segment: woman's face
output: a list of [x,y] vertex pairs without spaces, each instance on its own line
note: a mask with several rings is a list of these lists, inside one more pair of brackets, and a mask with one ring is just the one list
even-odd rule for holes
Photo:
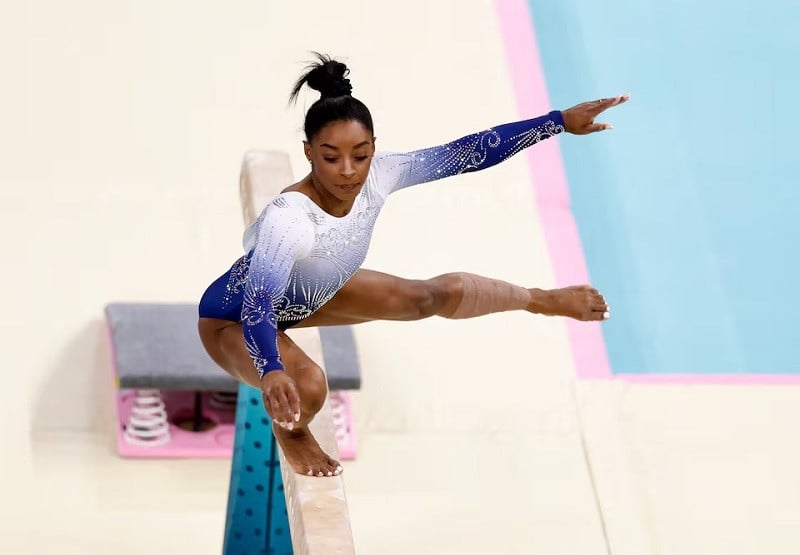
[[312,163],[312,176],[317,186],[321,186],[329,194],[342,201],[353,200],[358,194],[367,178],[372,157],[375,151],[375,138],[360,122],[353,120],[341,120],[330,123],[317,132],[310,142],[304,143],[306,157]]

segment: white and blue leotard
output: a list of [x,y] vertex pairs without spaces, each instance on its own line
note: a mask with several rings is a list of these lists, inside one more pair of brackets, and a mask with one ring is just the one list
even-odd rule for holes
[[388,195],[403,188],[459,174],[488,168],[541,141],[564,131],[562,112],[555,111],[543,117],[502,125],[438,146],[406,153],[374,153],[367,178],[349,213],[342,217],[335,217],[325,212],[304,194],[294,191],[282,193],[273,199],[245,232],[244,241],[245,254],[207,289],[200,302],[200,316],[241,322],[247,347],[261,377],[268,371],[283,369],[277,345],[277,332],[295,325],[312,314],[332,298],[357,271],[365,259],[377,217]]

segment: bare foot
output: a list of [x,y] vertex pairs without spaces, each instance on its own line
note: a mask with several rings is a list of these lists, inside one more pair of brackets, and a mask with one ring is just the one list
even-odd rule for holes
[[596,321],[608,319],[610,315],[608,306],[603,296],[595,289],[588,285],[581,285],[551,290],[529,289],[531,296],[531,302],[528,308],[530,312],[554,316],[564,316],[583,321]]
[[337,476],[342,473],[343,469],[337,461],[327,456],[311,433],[307,426],[302,427],[291,430],[286,430],[273,423],[273,432],[287,460],[296,472],[305,475],[322,477]]

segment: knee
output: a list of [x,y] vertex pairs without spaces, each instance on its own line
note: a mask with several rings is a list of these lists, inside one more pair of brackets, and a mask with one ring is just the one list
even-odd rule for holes
[[407,320],[418,320],[433,316],[446,314],[452,305],[456,307],[462,296],[463,288],[463,281],[459,273],[452,273],[438,276],[430,279],[409,281],[405,283],[401,291],[393,297],[392,302],[396,305],[390,310],[396,319]]
[[424,317],[435,316],[433,315],[446,316],[450,314],[458,305],[463,295],[463,280],[460,273],[448,273],[425,281],[427,288],[427,294],[425,300],[420,305],[420,309]]
[[201,342],[205,350],[209,356],[217,365],[239,381],[243,381],[242,374],[238,364],[233,361],[237,358],[229,356],[227,343],[228,337],[227,330],[233,325],[231,322],[201,317],[198,322],[198,330]]
[[437,314],[440,306],[443,292],[443,285],[437,278],[426,280],[419,280],[409,283],[403,292],[402,298],[404,320],[417,320],[427,318]]
[[321,409],[324,404],[328,394],[327,379],[321,367],[316,364],[310,362],[300,367],[295,368],[294,377],[301,403],[301,409],[304,414],[314,415]]

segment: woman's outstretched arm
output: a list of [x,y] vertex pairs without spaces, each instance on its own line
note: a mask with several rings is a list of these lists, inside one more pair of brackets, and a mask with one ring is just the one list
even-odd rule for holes
[[586,134],[612,128],[608,123],[594,123],[597,115],[609,108],[627,101],[628,95],[583,103],[563,111],[553,111],[546,115],[531,119],[501,125],[476,133],[471,134],[445,144],[406,153],[388,153],[377,156],[374,162],[378,163],[379,179],[385,191],[389,193],[411,186],[451,176],[485,169],[498,164],[524,149],[565,131],[574,134]]

